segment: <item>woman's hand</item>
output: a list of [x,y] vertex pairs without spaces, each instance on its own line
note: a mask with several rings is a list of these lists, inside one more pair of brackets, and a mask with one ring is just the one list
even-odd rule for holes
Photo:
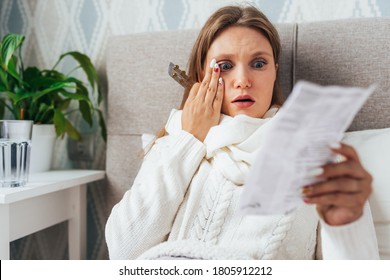
[[197,83],[193,85],[184,106],[182,116],[182,129],[194,135],[198,139],[203,142],[210,128],[218,124],[220,119],[222,102],[224,94],[224,88],[222,78],[219,78],[220,74],[219,66],[213,58],[209,68],[206,71],[206,73],[202,83]]
[[329,225],[342,225],[353,222],[362,216],[364,205],[368,198],[372,190],[372,176],[364,169],[354,148],[348,145],[342,144],[340,148],[331,150],[345,157],[345,161],[338,163],[328,164],[323,167],[323,173],[317,177],[325,180],[320,183],[304,187],[302,191],[304,196],[304,202],[312,204],[316,204],[318,212]]

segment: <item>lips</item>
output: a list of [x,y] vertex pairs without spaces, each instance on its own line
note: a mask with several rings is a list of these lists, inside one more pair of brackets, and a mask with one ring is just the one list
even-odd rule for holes
[[242,108],[247,108],[251,106],[255,103],[255,101],[251,96],[247,95],[241,95],[239,96],[238,96],[232,100],[232,104],[233,102],[237,107]]

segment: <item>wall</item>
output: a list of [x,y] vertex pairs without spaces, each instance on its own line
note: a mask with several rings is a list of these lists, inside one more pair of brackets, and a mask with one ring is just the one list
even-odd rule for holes
[[[144,1],[130,0],[0,0],[0,37],[9,32],[22,33],[26,38],[23,54],[27,65],[34,65],[47,68],[53,66],[61,53],[72,50],[77,50],[88,54],[98,69],[103,85],[105,85],[105,55],[110,36],[124,34],[167,30],[199,28],[212,11],[223,5],[244,1],[206,0],[150,0]],[[297,22],[327,20],[356,17],[371,17],[390,16],[390,0],[330,0],[326,1],[316,0],[257,0],[252,2],[265,12],[273,22]],[[67,259],[67,243],[66,222],[11,243],[11,257],[15,259]],[[107,216],[112,206],[107,204],[105,198],[104,181],[88,186],[88,259],[107,259],[107,250],[104,239],[104,227]],[[105,169],[105,143],[97,136],[94,143],[95,155],[93,162],[71,161],[67,155],[67,139],[56,142],[57,151],[52,168],[82,168]],[[74,120],[85,135],[98,133],[97,127],[89,128],[80,120],[76,118]],[[71,66],[65,63],[61,67],[64,71]]]

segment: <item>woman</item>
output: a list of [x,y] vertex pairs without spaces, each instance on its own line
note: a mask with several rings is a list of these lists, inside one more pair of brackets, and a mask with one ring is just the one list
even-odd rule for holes
[[311,259],[318,258],[379,259],[375,235],[367,200],[371,191],[371,177],[361,164],[353,148],[342,144],[332,151],[346,157],[344,162],[324,165],[316,175],[323,178],[322,183],[302,188],[303,200],[307,203],[286,215],[262,216],[244,216],[240,214],[238,202],[249,170],[267,127],[272,125],[272,119],[282,102],[278,81],[278,60],[281,47],[277,31],[264,15],[254,7],[227,6],[218,10],[209,18],[200,32],[189,59],[189,74],[198,82],[185,94],[182,110],[173,110],[166,125],[164,136],[159,138],[145,157],[143,164],[132,187],[113,209],[106,226],[106,237],[111,259],[195,258],[200,259]]

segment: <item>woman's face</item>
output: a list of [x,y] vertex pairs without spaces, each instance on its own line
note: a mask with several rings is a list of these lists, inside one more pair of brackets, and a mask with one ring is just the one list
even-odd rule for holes
[[211,45],[206,58],[206,68],[210,64],[211,60],[215,58],[220,67],[224,90],[224,97],[222,107],[222,113],[231,116],[235,116],[239,114],[244,114],[252,117],[261,118],[269,108],[271,103],[275,79],[278,65],[275,65],[272,48],[269,42],[264,35],[257,31],[246,27],[233,26],[226,29],[217,37]]

